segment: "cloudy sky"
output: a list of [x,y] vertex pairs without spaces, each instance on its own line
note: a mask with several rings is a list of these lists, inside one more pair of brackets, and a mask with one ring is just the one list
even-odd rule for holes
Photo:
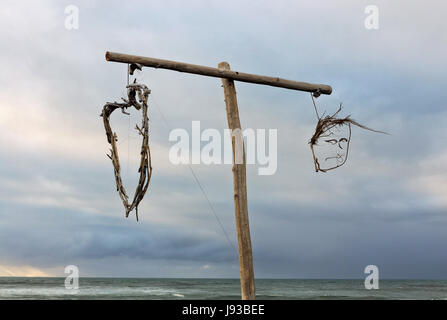
[[[140,223],[132,216],[127,220],[115,187],[100,111],[106,101],[116,100],[125,94],[126,65],[105,62],[104,55],[107,50],[213,66],[227,60],[235,70],[332,85],[334,94],[318,98],[319,109],[331,113],[343,102],[345,114],[370,127],[392,133],[388,136],[354,128],[349,159],[345,166],[327,173],[315,173],[309,143],[316,122],[309,93],[242,83],[236,83],[243,128],[278,129],[278,169],[274,176],[258,176],[256,164],[247,167],[248,201],[256,277],[339,278],[361,278],[366,265],[377,264],[382,278],[447,278],[447,114],[446,110],[447,26],[444,18],[447,5],[440,1],[364,1],[360,0],[316,1],[144,1],[3,1],[0,6],[0,199],[0,275],[64,275],[64,266],[77,265],[82,276],[165,277],[238,277],[231,165],[192,165],[232,243],[229,242],[186,165],[172,166],[167,155],[173,143],[168,140],[170,129],[183,128],[190,131],[192,120],[201,120],[201,128],[227,128],[221,80],[165,70],[146,69],[137,77],[153,90],[149,100],[153,175],[150,188],[140,207]],[[138,144],[133,127],[139,118],[134,111],[129,118],[118,114],[112,119],[119,137],[124,180],[130,191],[137,176]],[[371,3],[379,7],[379,30],[369,30],[364,27],[365,7]],[[79,7],[79,30],[66,30],[64,9],[70,4]]]

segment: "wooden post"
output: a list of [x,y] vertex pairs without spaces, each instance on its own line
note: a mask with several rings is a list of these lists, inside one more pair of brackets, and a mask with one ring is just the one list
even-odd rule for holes
[[[237,144],[233,135],[232,138],[233,160],[234,203],[235,207],[236,228],[237,230],[240,270],[241,292],[243,300],[255,300],[255,294],[254,270],[253,266],[252,251],[247,202],[246,177],[246,173],[245,152],[243,144],[243,140],[240,146],[242,149],[242,163],[237,164],[236,157],[237,152],[236,148]],[[227,118],[229,127],[232,131],[237,129],[241,130],[241,126],[239,117],[235,86],[233,80],[222,78],[225,98]],[[226,62],[222,62],[218,64],[219,69],[230,70],[230,65]]]

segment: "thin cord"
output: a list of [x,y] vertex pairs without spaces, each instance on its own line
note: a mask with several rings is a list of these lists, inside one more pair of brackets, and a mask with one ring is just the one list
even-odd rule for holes
[[128,178],[129,176],[129,164],[130,146],[130,130],[131,116],[129,111],[128,120],[128,136],[127,140],[128,144],[127,152],[128,150],[127,159],[127,163],[126,174]]
[[236,249],[234,245],[230,239],[227,232],[226,231],[214,208],[199,180],[190,164],[188,164],[188,166],[194,178],[202,192],[207,201],[210,208],[219,224],[227,239],[227,240],[230,244],[235,251]]
[[320,118],[317,110],[317,109],[315,101],[313,94],[314,93],[310,93],[312,100],[316,115],[319,121]]
[[129,78],[130,70],[130,66],[131,65],[127,64],[127,85],[129,85]]
[[[129,177],[129,163],[130,145],[130,113],[129,111],[128,124],[128,138],[127,136],[128,147],[127,161],[126,176]],[[130,70],[130,66],[131,65],[127,64],[127,85],[129,85],[129,78]]]
[[[206,192],[197,176],[194,171],[191,165],[188,162],[188,167],[196,182],[207,202],[219,225],[223,232],[228,242],[232,248],[236,251],[236,248],[225,229],[224,226],[219,218],[215,209],[208,197]],[[160,114],[167,129],[170,129],[170,126],[166,118],[160,108],[158,107],[153,96],[151,96],[152,99],[155,107]]]

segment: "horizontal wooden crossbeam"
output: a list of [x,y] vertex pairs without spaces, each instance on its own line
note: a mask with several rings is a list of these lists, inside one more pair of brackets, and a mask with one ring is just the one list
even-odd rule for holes
[[273,77],[244,73],[236,71],[210,67],[179,62],[148,57],[147,57],[111,52],[106,52],[106,60],[116,62],[132,64],[133,63],[137,63],[143,66],[156,68],[173,70],[188,73],[227,79],[244,82],[266,85],[301,91],[312,92],[319,92],[322,94],[331,94],[332,90],[331,86],[322,84],[316,84],[296,81]]

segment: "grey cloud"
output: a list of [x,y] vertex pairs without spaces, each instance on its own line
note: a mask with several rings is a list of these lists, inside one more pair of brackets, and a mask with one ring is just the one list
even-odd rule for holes
[[[0,42],[9,44],[2,53],[0,78],[3,122],[0,128],[0,263],[28,264],[48,268],[76,260],[89,275],[139,276],[239,276],[234,253],[187,169],[167,165],[167,154],[154,153],[154,173],[151,188],[141,207],[143,224],[124,219],[120,201],[115,191],[111,165],[105,155],[107,148],[99,112],[104,102],[121,98],[125,83],[125,66],[104,61],[105,50],[132,53],[213,66],[224,60],[230,61],[232,69],[305,81],[330,83],[334,89],[333,95],[317,99],[321,110],[334,111],[343,101],[346,113],[365,125],[393,134],[385,136],[359,130],[353,131],[352,152],[346,165],[335,172],[323,175],[314,173],[308,142],[316,122],[309,95],[280,89],[237,83],[241,121],[245,128],[278,128],[278,170],[275,176],[259,177],[253,167],[248,167],[248,195],[257,277],[361,277],[365,264],[378,263],[385,277],[446,277],[446,260],[442,249],[445,242],[445,202],[434,201],[445,194],[445,184],[437,180],[445,174],[442,165],[432,165],[445,154],[445,83],[446,30],[443,15],[445,5],[439,2],[418,3],[377,1],[381,14],[381,27],[376,33],[363,29],[364,7],[370,2],[346,0],[336,4],[320,1],[298,3],[294,1],[229,3],[193,2],[186,8],[181,2],[111,2],[71,1],[80,7],[80,30],[64,30],[64,4],[55,1],[2,3]],[[145,69],[141,79],[152,88],[150,114],[152,142],[167,150],[170,145],[167,138],[171,128],[190,128],[192,120],[202,120],[202,128],[227,126],[220,80],[161,70]],[[235,241],[231,166],[194,166],[230,237]],[[127,118],[113,118],[124,148],[122,158],[126,159]],[[170,128],[165,126],[159,109],[168,120]],[[202,264],[211,264],[213,268],[202,270]]]

